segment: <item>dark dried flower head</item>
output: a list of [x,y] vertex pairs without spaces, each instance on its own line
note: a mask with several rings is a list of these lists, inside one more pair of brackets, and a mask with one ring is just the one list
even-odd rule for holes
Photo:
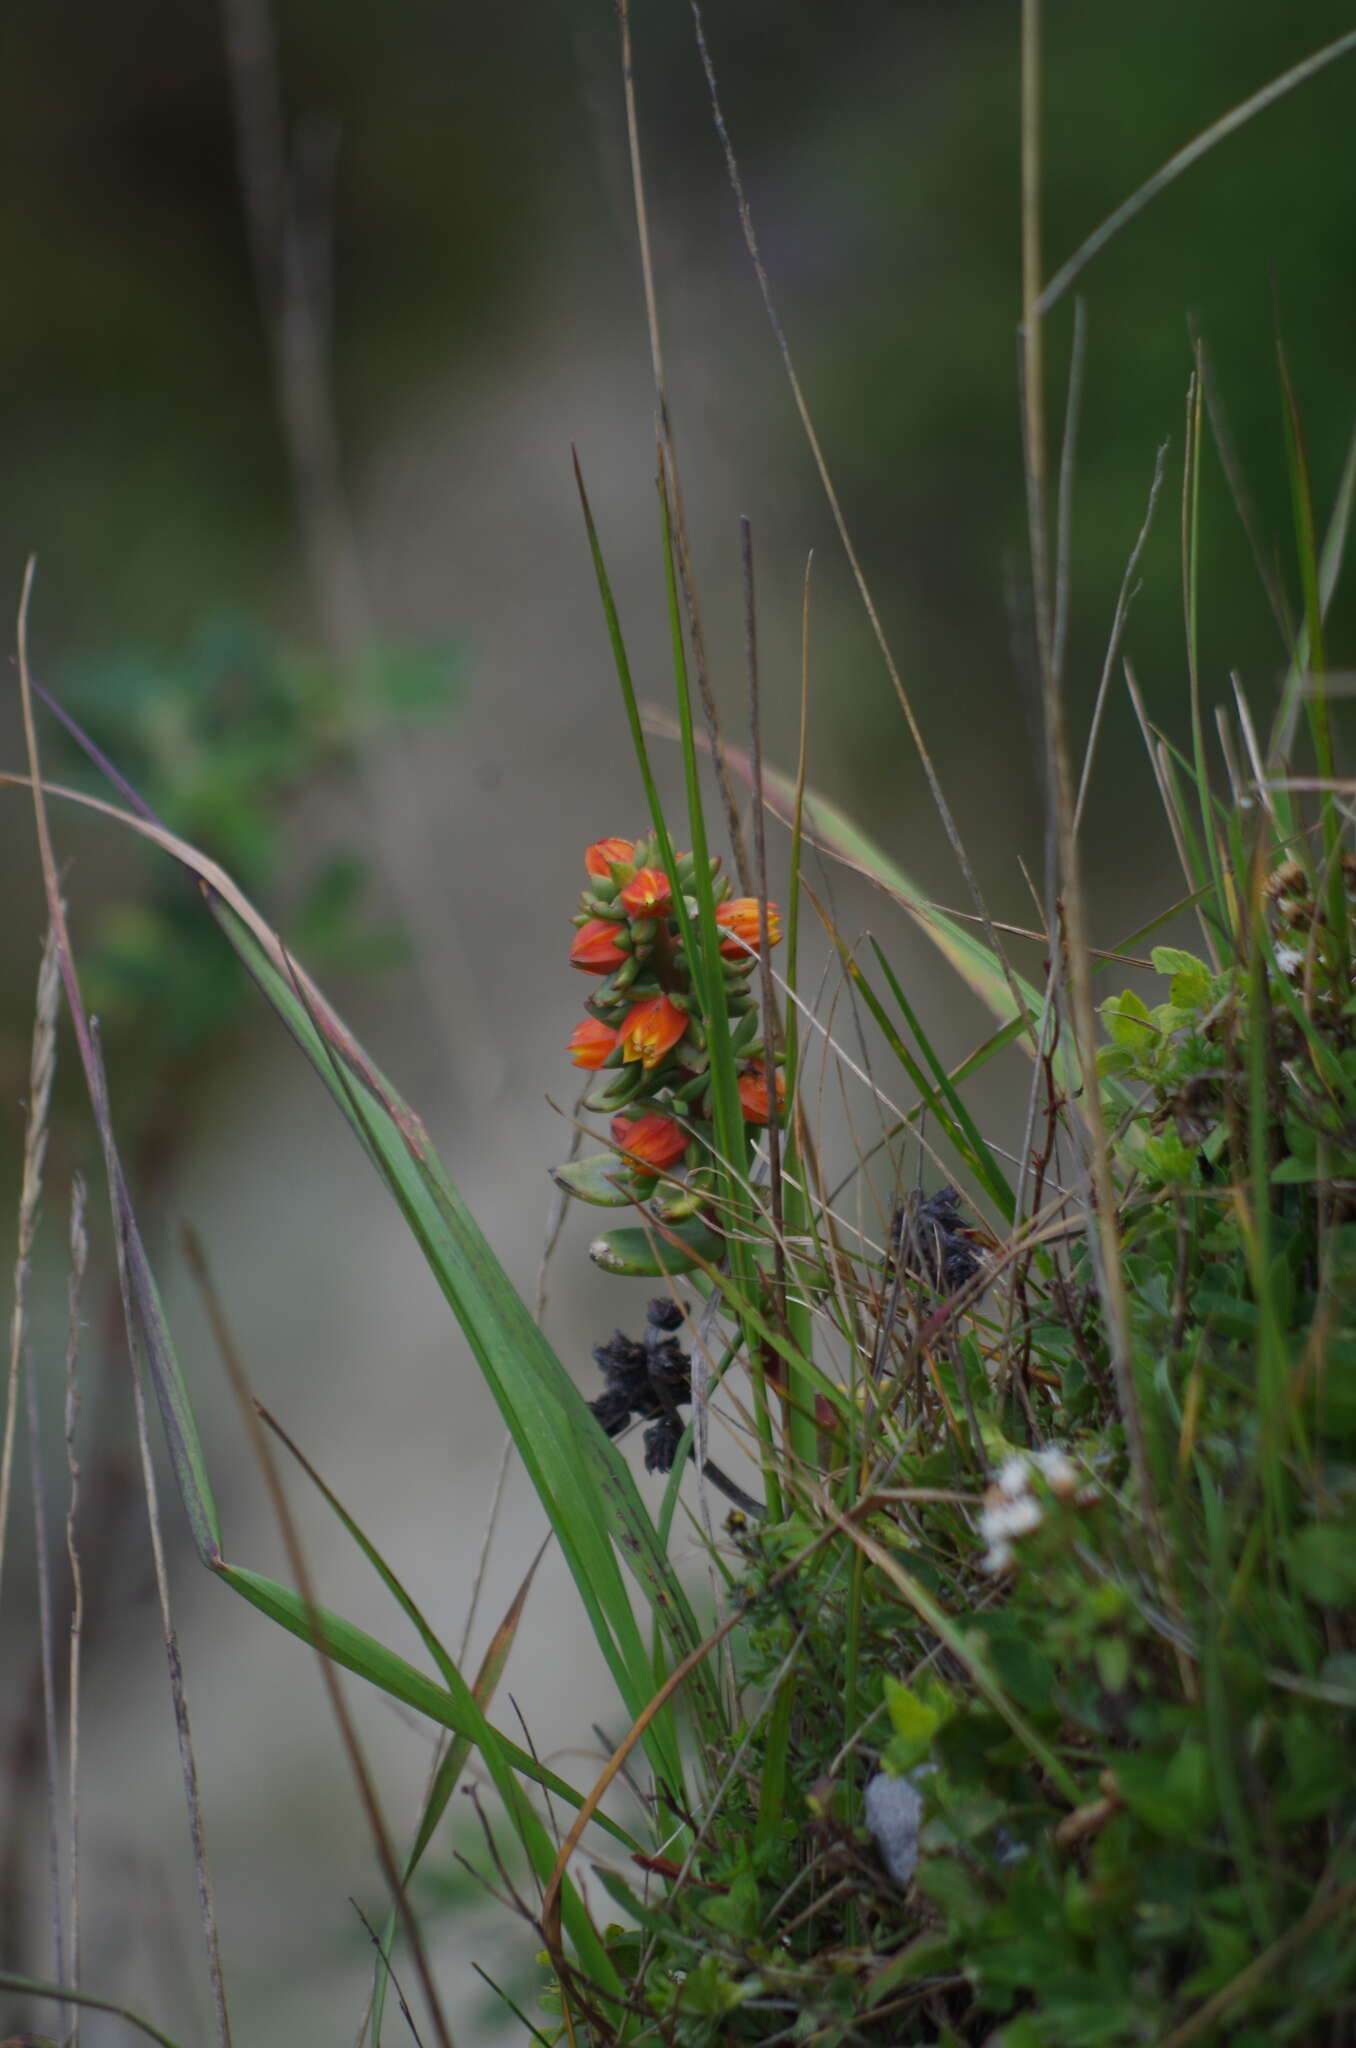
[[645,1431],[643,1440],[645,1469],[649,1472],[668,1473],[672,1468],[683,1432],[681,1417],[665,1415],[656,1421]]
[[609,1437],[616,1437],[629,1425],[632,1413],[631,1402],[623,1391],[615,1387],[611,1387],[588,1404],[592,1414]]
[[905,1274],[926,1281],[943,1294],[953,1294],[966,1284],[980,1268],[980,1255],[964,1222],[960,1196],[954,1187],[947,1185],[921,1201],[914,1199],[896,1211],[891,1234]]

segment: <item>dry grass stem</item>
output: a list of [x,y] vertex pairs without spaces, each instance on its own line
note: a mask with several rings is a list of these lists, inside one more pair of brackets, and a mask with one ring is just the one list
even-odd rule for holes
[[147,1430],[144,1394],[136,1361],[135,1319],[127,1263],[125,1217],[120,1208],[121,1172],[113,1141],[101,1052],[84,1007],[62,899],[48,821],[34,717],[28,655],[28,616],[37,561],[31,557],[26,568],[18,615],[17,634],[21,706],[35,824],[48,911],[61,976],[104,1153],[118,1255],[119,1284],[130,1350],[133,1398],[143,1482],[190,1831],[197,1890],[212,1989],[218,2048],[230,2048],[231,2034],[206,1851],[205,1834],[182,1670],[172,1618],[154,1469]]
[[224,1366],[244,1422],[253,1455],[266,1485],[278,1527],[313,1632],[318,1666],[349,1761],[380,1864],[416,1966],[437,2040],[446,2048],[453,2048],[419,1923],[408,1898],[375,1789],[348,1706],[337,1667],[321,1646],[322,1631],[313,1580],[253,1393],[210,1274],[204,1249],[194,1230],[185,1225],[182,1235],[186,1260],[199,1291]]
[[[69,1876],[69,1982],[78,1991],[80,1982],[80,1869],[79,1824],[80,1682],[84,1610],[83,1579],[77,1524],[81,1470],[75,1446],[80,1403],[77,1372],[80,1334],[80,1294],[88,1257],[88,1242],[84,1219],[86,1197],[83,1179],[78,1175],[73,1179],[70,1210],[65,1375],[64,1434],[69,1487],[65,1534],[71,1591],[67,1718],[67,1800]],[[69,2048],[79,2048],[79,2007],[71,2014]]]
[[[50,1930],[55,1981],[66,1982],[65,1942],[61,1861],[60,1760],[57,1730],[51,1570],[48,1537],[47,1501],[41,1450],[38,1395],[31,1349],[25,1352],[25,1379],[34,1531],[39,1630],[39,1663],[42,1700]],[[69,2014],[63,2011],[63,2026],[68,2024]]]
[[56,1024],[59,978],[55,933],[49,928],[40,964],[30,1064],[28,1102],[21,1181],[3,1437],[0,1447],[0,1591],[2,1586],[11,1489],[19,1378],[27,1331],[27,1298],[33,1243],[37,1225],[47,1138],[47,1118],[56,1057]]

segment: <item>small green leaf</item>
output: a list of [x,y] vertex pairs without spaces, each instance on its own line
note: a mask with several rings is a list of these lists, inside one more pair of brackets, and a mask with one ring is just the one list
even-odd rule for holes
[[1350,1524],[1320,1523],[1302,1528],[1291,1537],[1284,1551],[1285,1561],[1292,1579],[1301,1591],[1318,1606],[1340,1607],[1356,1599],[1356,1532]]
[[870,1979],[865,1992],[865,2007],[869,2012],[905,1986],[924,1977],[940,1974],[952,1965],[953,1944],[949,1938],[934,1930],[915,1937]]
[[607,1151],[576,1159],[549,1169],[553,1181],[567,1193],[590,1204],[607,1207],[629,1207],[635,1200],[634,1193],[620,1184],[626,1171],[615,1152]]
[[883,1758],[888,1769],[899,1776],[910,1770],[930,1753],[937,1732],[951,1718],[954,1708],[944,1688],[938,1686],[925,1697],[921,1689],[916,1691],[887,1674],[884,1679],[885,1702],[894,1734]]
[[1126,989],[1119,997],[1111,998],[1100,1007],[1111,1039],[1134,1052],[1145,1052],[1153,1046],[1156,1036],[1148,1007],[1134,991]]
[[989,1907],[977,1881],[959,1861],[945,1857],[925,1858],[920,1864],[914,1879],[918,1889],[937,1906],[951,1926],[963,1929],[977,1925],[986,1915]]
[[1123,1690],[1128,1680],[1130,1663],[1130,1647],[1128,1639],[1121,1635],[1109,1635],[1096,1638],[1094,1645],[1094,1658],[1101,1683],[1109,1693],[1118,1694]]
[[1198,1010],[1209,1002],[1214,979],[1208,964],[1182,949],[1161,946],[1152,948],[1151,957],[1155,971],[1161,975],[1171,977],[1171,1001],[1185,1009]]
[[686,1223],[649,1230],[639,1226],[630,1226],[606,1232],[590,1243],[589,1255],[602,1270],[625,1277],[652,1277],[685,1273],[705,1264],[717,1263],[725,1255],[725,1240],[696,1218]]
[[1149,1137],[1144,1141],[1143,1154],[1145,1170],[1154,1181],[1170,1186],[1184,1186],[1192,1184],[1196,1177],[1196,1155],[1173,1130]]
[[1152,1831],[1170,1840],[1184,1839],[1202,1832],[1215,1818],[1216,1804],[1209,1754],[1202,1743],[1186,1739],[1171,1759],[1158,1752],[1143,1752],[1117,1758],[1114,1769],[1117,1784],[1130,1812]]

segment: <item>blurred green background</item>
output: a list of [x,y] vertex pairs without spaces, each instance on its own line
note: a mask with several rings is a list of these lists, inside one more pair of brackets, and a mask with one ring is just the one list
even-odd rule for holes
[[[0,560],[16,604],[27,554],[40,557],[31,629],[37,670],[161,810],[256,890],[422,1109],[524,1288],[532,1288],[559,1122],[577,994],[562,966],[578,848],[640,816],[569,470],[578,445],[646,694],[666,690],[649,372],[613,14],[606,0],[475,8],[415,0],[281,0],[273,15],[286,135],[333,379],[320,393],[361,590],[356,641],[308,553],[253,270],[221,9],[159,0],[60,0],[6,18],[0,72],[6,313],[0,328]],[[848,0],[832,10],[709,0],[705,24],[780,313],[887,630],[995,912],[1026,921],[1043,842],[1017,403],[1017,8],[991,0]],[[183,886],[106,827],[62,813],[56,828],[93,997],[107,1020],[115,1102],[243,1545],[266,1566],[271,1541],[241,1438],[175,1258],[172,1220],[188,1212],[206,1231],[252,1367],[400,1556],[456,1640],[484,1506],[495,1424],[395,1223],[258,1018]],[[1186,720],[1178,495],[1193,334],[1203,338],[1265,558],[1294,591],[1276,338],[1284,335],[1323,522],[1354,426],[1353,58],[1267,111],[1160,198],[1086,271],[1087,366],[1074,495],[1068,686],[1076,743],[1084,732],[1117,590],[1164,440],[1168,474],[1126,642],[1153,714],[1179,735]],[[638,89],[673,408],[716,683],[730,731],[744,731],[737,514],[752,517],[759,556],[768,751],[792,764],[804,557],[815,549],[812,774],[948,904],[962,892],[834,538],[743,251],[685,5],[636,7]],[[344,1889],[376,1896],[343,1766],[303,1664],[180,1562],[178,1580],[218,1840],[227,1962],[252,2042],[321,2039],[356,2015],[363,1959]],[[1197,129],[1356,20],[1350,5],[1147,1],[1131,12],[1058,0],[1046,9],[1046,272]],[[169,2016],[201,2010],[192,1920],[181,1915],[182,1839],[143,1553],[123,1477],[89,1666],[105,1733],[91,1739],[90,1977]],[[1087,834],[1098,942],[1111,943],[1175,891],[1143,751],[1119,687],[1112,694]],[[1203,476],[1202,677],[1213,704],[1236,669],[1264,717],[1286,654],[1214,453]],[[15,1189],[41,900],[26,803],[11,792],[0,813],[11,927],[0,973],[0,1085]],[[10,1810],[32,1831],[30,1612],[16,1565],[7,1578],[0,1685]],[[549,1601],[518,1678],[550,1741],[587,1726],[596,1681]],[[101,1276],[92,1281],[90,1456],[114,1491],[127,1433]],[[585,1268],[581,1225],[562,1252],[557,1339],[581,1360],[625,1299]],[[960,1054],[979,1022],[909,935],[891,931],[928,1021]],[[0,1871],[0,1928],[46,1969],[25,1847]],[[423,1749],[380,1711],[371,1726],[400,1814],[417,1794]],[[53,1222],[90,1142],[68,1074],[53,1157]],[[536,1526],[520,1498],[485,1614],[500,1612]],[[1050,419],[1060,420],[1073,308],[1050,320]],[[366,1594],[326,1552],[336,1603],[363,1620]],[[22,767],[14,689],[0,707],[4,767]],[[1351,578],[1333,607],[1334,660],[1351,647]],[[846,931],[882,912],[840,883]],[[90,783],[47,726],[48,767]]]

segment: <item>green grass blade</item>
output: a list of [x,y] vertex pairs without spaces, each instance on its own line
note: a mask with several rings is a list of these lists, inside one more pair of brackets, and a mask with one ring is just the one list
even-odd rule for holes
[[[731,1042],[725,979],[705,823],[670,520],[668,481],[661,464],[659,496],[672,655],[694,870],[694,892],[698,908],[697,929],[688,939],[688,949],[707,1027],[715,1160],[731,1227],[729,1257],[746,1334],[745,1362],[751,1385],[768,1515],[774,1522],[783,1519],[783,1498],[762,1354],[741,1311],[761,1290],[746,1231],[756,1212],[747,1176],[751,1139],[738,1092],[738,1072]],[[767,1050],[771,1112],[776,1114],[771,1046]]]
[[460,1683],[455,1663],[396,1574],[305,1455],[281,1426],[266,1410],[260,1409],[260,1418],[272,1430],[341,1523],[417,1632],[428,1654],[450,1688]]
[[180,1498],[200,1560],[210,1566],[221,1553],[221,1532],[197,1423],[131,1201],[113,1133],[97,1032],[91,1036],[91,1058],[85,1076],[103,1145],[115,1228],[127,1289],[128,1335],[135,1354],[134,1369],[144,1372],[152,1386]]
[[[437,1769],[427,1795],[416,1836],[404,1866],[403,1881],[408,1886],[455,1791],[474,1747],[468,1735],[454,1735]],[[530,1588],[547,1546],[542,1544],[484,1655],[471,1692],[478,1708],[487,1715],[515,1640]],[[394,1905],[388,1912],[375,1972],[369,2030],[371,2041],[379,2043],[389,1974],[388,1964],[397,1930],[397,1915]]]
[[[1013,974],[1025,1014],[1020,1016],[1001,966],[988,946],[949,914],[933,905],[919,885],[837,806],[813,790],[805,790],[803,837],[876,885],[904,910],[995,1017],[1004,1023],[1016,1015],[1034,1044],[1042,1008],[1042,996],[1024,977]],[[795,787],[781,772],[765,766],[764,783],[767,806],[788,825],[795,817]],[[731,766],[739,766],[739,756],[730,749]]]
[[[351,1123],[400,1206],[451,1305],[504,1417],[571,1569],[597,1640],[633,1718],[639,1717],[651,1694],[651,1663],[621,1575],[618,1550],[658,1613],[680,1656],[701,1640],[689,1602],[662,1551],[626,1464],[591,1416],[582,1395],[545,1339],[447,1176],[419,1120],[329,1015],[302,997],[300,983],[282,975],[251,932],[231,911],[219,906],[218,916],[240,955]],[[683,1781],[674,1718],[664,1713],[647,1730],[647,1749],[658,1773],[676,1787]],[[705,1673],[698,1673],[691,1694],[693,1709],[718,1726],[719,1706]]]
[[933,1075],[938,1093],[945,1102],[965,1142],[964,1153],[980,1181],[1007,1221],[1011,1224],[1016,1212],[1015,1197],[1005,1173],[980,1132],[949,1074],[937,1056],[882,949],[873,937],[872,947],[894,997]]
[[[272,1620],[340,1664],[437,1723],[469,1738],[480,1752],[519,1839],[542,1883],[549,1880],[557,1857],[552,1837],[524,1794],[518,1776],[532,1780],[577,1810],[585,1801],[573,1787],[502,1736],[487,1721],[463,1680],[457,1693],[442,1690],[390,1650],[328,1609],[311,1607],[297,1593],[245,1567],[218,1561],[213,1568],[219,1576]],[[566,1881],[561,1890],[563,1919],[582,1966],[602,1993],[616,1998],[622,1987],[575,1889]],[[596,1812],[594,1822],[633,1851],[636,1844],[619,1825]]]

